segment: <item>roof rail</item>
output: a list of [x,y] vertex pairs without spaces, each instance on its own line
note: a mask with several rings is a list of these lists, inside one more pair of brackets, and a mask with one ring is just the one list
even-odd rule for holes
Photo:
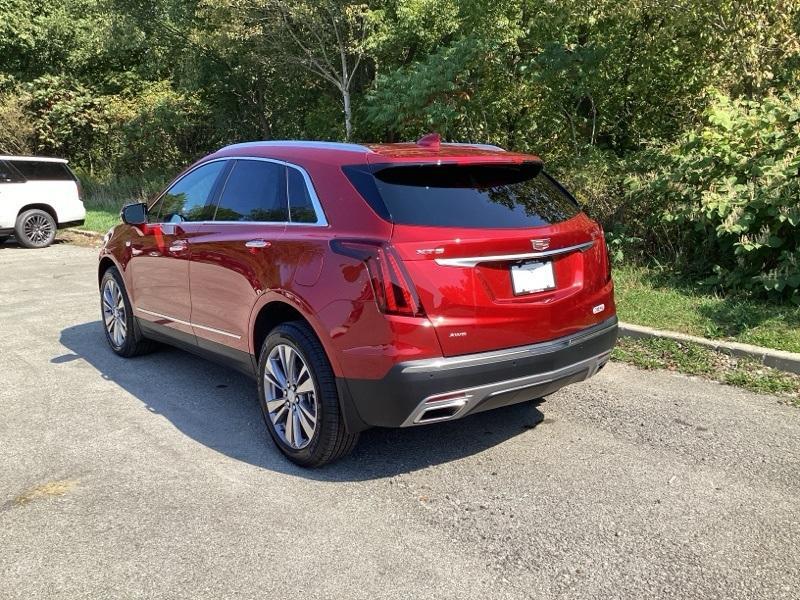
[[40,156],[16,155],[0,155],[0,160],[23,161],[51,162],[58,163],[68,163],[68,160],[63,158]]
[[294,147],[320,149],[340,150],[354,152],[372,152],[369,148],[359,144],[340,142],[318,141],[290,140],[283,141],[277,140],[271,140],[269,141],[254,141],[232,144],[220,149],[223,150],[238,148],[255,147]]
[[444,143],[441,145],[452,146],[468,146],[482,149],[487,150],[494,150],[499,151],[506,152],[507,150],[503,148],[496,145],[481,143],[474,143],[466,142],[464,143]]

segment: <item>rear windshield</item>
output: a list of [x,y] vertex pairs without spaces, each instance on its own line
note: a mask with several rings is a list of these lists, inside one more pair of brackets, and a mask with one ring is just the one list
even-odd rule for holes
[[67,181],[76,179],[65,163],[60,162],[11,160],[10,163],[28,180]]
[[398,224],[449,227],[482,228],[523,228],[540,226],[564,221],[579,213],[580,209],[571,197],[547,175],[543,173],[538,162],[514,165],[421,165],[376,167],[372,174],[367,167],[346,167],[344,171],[368,203],[384,218]]

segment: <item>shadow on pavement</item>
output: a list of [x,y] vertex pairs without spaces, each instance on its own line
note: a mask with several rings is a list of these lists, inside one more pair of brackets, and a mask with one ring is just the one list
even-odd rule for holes
[[200,443],[232,458],[275,471],[323,481],[347,481],[377,479],[417,470],[475,454],[508,440],[541,422],[544,416],[532,402],[499,409],[453,422],[406,429],[374,429],[364,432],[353,454],[335,463],[316,470],[301,469],[284,458],[273,444],[265,428],[257,401],[255,381],[243,375],[183,351],[165,347],[150,355],[129,359],[119,358],[107,347],[100,320],[67,328],[61,332],[60,343],[72,352],[51,359],[51,363],[58,364],[83,359],[99,371],[105,379],[115,382],[142,402],[150,411],[164,416],[180,431]]
[[[0,243],[0,251],[5,250],[17,250],[25,252],[35,252],[39,249],[28,249],[20,246],[14,237],[12,235]],[[59,236],[60,232],[59,233],[50,246],[68,243],[68,241]]]

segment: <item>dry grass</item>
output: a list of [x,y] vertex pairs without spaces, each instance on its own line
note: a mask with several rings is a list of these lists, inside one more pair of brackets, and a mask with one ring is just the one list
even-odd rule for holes
[[66,479],[49,482],[35,486],[27,490],[15,497],[13,503],[17,506],[23,506],[35,501],[52,497],[57,497],[62,496],[72,490],[78,484],[77,480]]

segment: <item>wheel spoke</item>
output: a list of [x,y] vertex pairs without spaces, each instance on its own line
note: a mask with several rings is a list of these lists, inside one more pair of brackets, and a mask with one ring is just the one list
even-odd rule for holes
[[277,425],[278,423],[283,417],[285,413],[288,409],[284,404],[279,410],[275,412],[270,414],[272,422]]
[[294,412],[288,409],[285,427],[286,440],[290,446],[296,447],[294,428]]
[[299,421],[306,436],[309,440],[312,437],[315,429],[315,420],[300,404],[300,408],[298,411]]
[[266,402],[268,411],[272,414],[282,408],[285,408],[286,401],[285,397],[281,396],[272,400],[267,400]]
[[[293,430],[295,437],[295,446],[299,447],[301,446],[302,434],[303,429],[301,425],[299,414],[299,410],[295,410],[292,414],[293,420]],[[310,435],[308,437],[310,440]],[[312,433],[313,435],[313,428]]]
[[283,373],[277,364],[277,362],[274,358],[270,357],[267,361],[265,372],[265,377],[271,384],[280,389],[285,389],[287,384]]
[[310,374],[303,382],[298,385],[296,390],[298,394],[304,394],[314,392],[314,387],[312,377],[311,379]]
[[283,345],[278,346],[278,354],[280,361],[280,365],[286,382],[289,383],[293,382],[293,374],[295,359],[295,353],[289,346],[281,344]]

